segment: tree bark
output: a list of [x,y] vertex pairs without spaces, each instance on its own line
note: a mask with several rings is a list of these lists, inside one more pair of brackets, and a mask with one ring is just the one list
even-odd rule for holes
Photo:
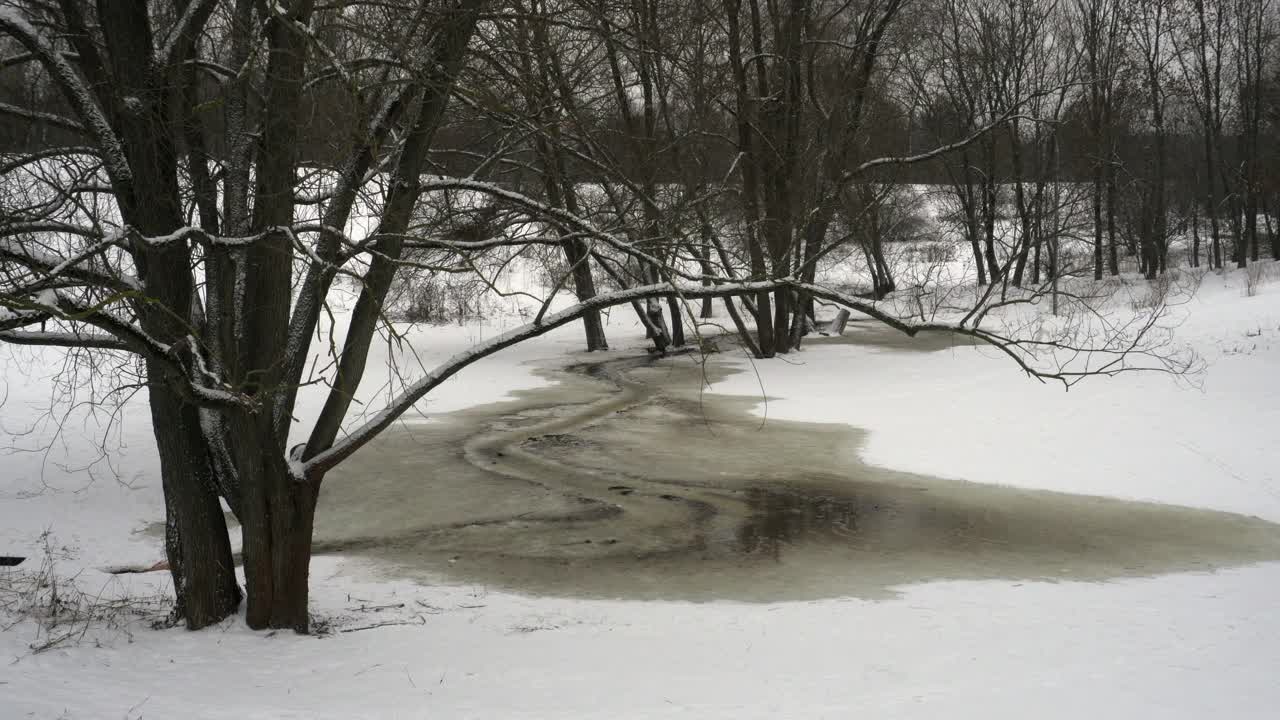
[[[161,464],[161,479],[166,498],[166,552],[175,585],[176,607],[190,630],[197,630],[235,613],[241,600],[225,520],[218,498],[196,408],[185,404],[166,386],[153,384],[150,389],[150,407]],[[163,377],[163,370],[151,368],[154,377]]]

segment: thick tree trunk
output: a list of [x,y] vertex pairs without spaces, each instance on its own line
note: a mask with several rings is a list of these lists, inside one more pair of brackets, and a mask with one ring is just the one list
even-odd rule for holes
[[[710,247],[714,230],[707,215],[706,209],[700,206],[697,210],[699,221],[699,231],[700,241],[693,249],[693,255],[698,258],[700,268],[703,275],[702,285],[707,286],[712,284],[711,277],[715,272],[711,262],[711,252]],[[709,319],[713,316],[712,302],[711,298],[705,298],[702,302],[699,317],[704,320]]]
[[[175,376],[174,366],[157,358],[146,361],[150,408],[159,457],[166,508],[166,552],[175,584],[176,606],[194,631],[236,611],[240,598],[225,525],[197,407],[187,404],[173,387],[188,381]],[[184,225],[177,171],[178,159],[174,119],[170,113],[179,82],[167,82],[153,74],[153,41],[146,4],[122,4],[98,15],[112,82],[103,102],[133,172],[132,184],[116,188],[116,199],[125,222],[144,236],[164,235]],[[191,252],[183,243],[155,247],[142,244],[132,249],[147,301],[136,306],[143,328],[151,337],[172,347],[174,363],[188,364],[181,356],[192,351],[183,343],[191,331],[194,287]]]
[[660,301],[656,298],[650,298],[645,301],[644,310],[647,331],[646,337],[653,341],[655,350],[659,353],[665,353],[671,344],[671,338]]
[[[580,240],[567,239],[562,242],[566,257],[572,268],[575,295],[581,302],[594,298],[597,292],[586,247]],[[601,315],[598,311],[591,311],[582,316],[587,348],[588,352],[608,350],[608,346]]]
[[790,290],[779,290],[774,293],[774,319],[772,327],[774,334],[774,352],[784,354],[790,352],[791,348],[790,320],[791,314],[792,296]]
[[[272,111],[264,114],[255,173],[251,228],[267,234],[248,248],[242,261],[244,299],[230,311],[238,314],[240,329],[231,339],[240,350],[230,373],[238,385],[260,402],[254,411],[238,407],[225,413],[240,486],[244,568],[248,598],[246,618],[250,627],[308,630],[306,568],[309,554],[314,488],[290,477],[284,457],[289,406],[286,370],[292,293],[292,244],[287,234],[274,230],[294,222],[294,188],[299,158],[302,89],[310,41],[283,17],[268,20],[268,49],[265,98]],[[296,0],[289,8],[294,20],[305,24],[312,10],[311,0]],[[295,501],[294,494],[312,495],[310,503]],[[346,350],[357,332],[354,321]]]
[[[166,553],[174,583],[177,613],[186,619],[187,629],[196,630],[216,622],[236,612],[241,598],[224,517],[218,498],[196,408],[185,404],[167,387],[153,383],[149,398],[153,427],[161,462],[161,477],[166,500]],[[149,368],[153,378],[164,377],[161,368]]]
[[310,548],[318,483],[292,477],[283,456],[277,452],[271,420],[266,416],[241,410],[233,412],[229,422],[244,495],[241,518],[244,570],[248,597],[246,623],[254,629],[292,629],[302,634],[309,630],[309,615],[307,609]]
[[673,347],[683,347],[686,343],[682,313],[682,306],[678,297],[672,295],[667,298],[669,311],[671,318],[670,328],[671,332],[671,342]]
[[771,358],[777,356],[774,336],[773,317],[770,293],[763,291],[757,293],[755,298],[757,327],[756,336],[762,358]]

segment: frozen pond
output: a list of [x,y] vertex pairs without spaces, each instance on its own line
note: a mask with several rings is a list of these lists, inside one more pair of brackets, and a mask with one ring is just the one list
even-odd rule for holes
[[[1101,580],[1220,568],[1280,559],[1280,525],[1227,513],[937,479],[865,465],[856,454],[865,434],[848,426],[762,420],[751,412],[763,398],[704,395],[700,390],[725,371],[713,357],[705,364],[692,355],[658,360],[605,353],[566,370],[544,370],[557,384],[519,394],[517,399],[443,416],[434,422],[393,429],[332,474],[323,487],[316,529],[316,551],[366,555],[381,560],[387,574],[561,596],[655,599],[767,601],[848,596],[873,599],[890,596],[895,585],[943,579]],[[907,342],[875,331],[857,331],[848,342]],[[923,352],[941,349],[944,344],[926,338],[911,342]],[[921,437],[921,452],[929,452],[929,438]]]

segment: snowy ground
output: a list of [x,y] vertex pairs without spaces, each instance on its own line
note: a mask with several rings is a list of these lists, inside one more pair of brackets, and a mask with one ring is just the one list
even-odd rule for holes
[[[0,633],[0,718],[747,718],[947,717],[1018,718],[1272,718],[1280,704],[1280,603],[1280,562],[1219,572],[1095,583],[953,582],[912,585],[887,601],[836,600],[779,604],[621,602],[529,597],[473,587],[435,587],[380,581],[359,561],[328,557],[313,562],[313,609],[348,631],[321,638],[249,632],[238,619],[204,632],[105,629],[86,636],[101,638],[32,655],[30,645],[44,638],[25,620]],[[713,392],[768,395],[767,416],[847,423],[871,430],[864,457],[879,465],[957,479],[1141,499],[1235,511],[1280,522],[1280,456],[1274,441],[1280,408],[1280,276],[1248,297],[1237,275],[1207,276],[1179,334],[1202,352],[1209,366],[1196,387],[1154,374],[1088,382],[1067,392],[1029,380],[993,351],[965,347],[925,354],[858,345],[816,346],[786,361],[760,363],[715,386]],[[7,455],[0,466],[0,554],[34,554],[45,529],[68,551],[57,567],[87,589],[137,596],[154,594],[163,573],[114,577],[97,570],[104,565],[153,562],[161,555],[155,539],[137,531],[161,515],[160,491],[143,406],[126,406],[115,480],[101,465],[97,481],[55,462],[88,458],[100,430],[75,416],[53,453]],[[485,361],[446,384],[425,410],[438,413],[499,398],[509,390],[539,384],[528,363],[562,355],[579,345],[573,326]],[[21,351],[0,357],[8,393],[1,428],[8,435],[24,429],[49,397],[41,359]],[[421,360],[428,365],[498,327],[434,328]],[[641,343],[626,312],[618,311],[610,328],[615,345]],[[8,441],[19,446],[39,445],[47,428]],[[360,629],[390,619],[420,624]]]

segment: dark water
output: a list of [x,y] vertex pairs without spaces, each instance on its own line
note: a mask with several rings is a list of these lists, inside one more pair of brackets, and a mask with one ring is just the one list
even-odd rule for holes
[[[517,399],[446,416],[441,421],[393,431],[363,450],[325,482],[317,522],[317,551],[365,555],[382,560],[385,573],[430,581],[480,584],[539,594],[619,598],[764,601],[844,596],[883,598],[901,584],[944,579],[1100,580],[1235,566],[1280,559],[1280,526],[1241,515],[945,480],[867,466],[857,456],[865,434],[845,426],[767,420],[751,415],[761,397],[704,396],[700,390],[725,372],[718,363],[687,356],[655,360],[615,354],[585,357],[583,365],[546,373],[558,384],[519,394]],[[855,327],[845,341],[900,346],[931,352],[949,346],[938,337],[912,341]]]

